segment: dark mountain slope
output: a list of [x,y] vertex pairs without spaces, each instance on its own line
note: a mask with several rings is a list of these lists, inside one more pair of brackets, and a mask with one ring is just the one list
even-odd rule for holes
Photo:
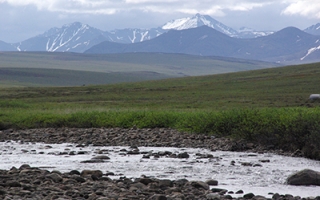
[[109,53],[116,53],[118,50],[118,53],[131,52],[152,52],[175,53],[183,53],[197,55],[204,55],[227,56],[231,54],[237,47],[239,48],[242,43],[242,41],[238,39],[230,37],[218,31],[213,29],[206,26],[202,26],[202,27],[183,30],[182,31],[172,30],[154,39],[139,43],[123,45],[124,44],[110,44],[109,42],[105,42],[95,46],[86,51],[85,53],[100,53],[104,54]]
[[16,51],[16,50],[12,45],[7,43],[0,40],[0,51]]
[[293,60],[297,60],[303,57],[306,53],[308,49],[312,48],[320,37],[314,36],[304,32],[296,28],[292,27],[288,27],[268,36],[251,39],[246,40],[247,45],[240,49],[237,54],[233,56],[250,59],[266,60],[265,61],[281,62]]
[[98,53],[102,54],[111,53],[138,52],[151,52],[174,53],[181,53],[195,55],[232,57],[245,59],[260,60],[271,62],[277,62],[281,63],[288,62],[304,62],[320,47],[320,36],[311,35],[293,27],[289,27],[268,36],[250,39],[242,39],[230,37],[220,32],[206,26],[201,26],[203,27],[183,30],[172,30],[158,37],[151,40],[139,43],[123,45],[106,43],[99,44],[86,51],[86,53]]

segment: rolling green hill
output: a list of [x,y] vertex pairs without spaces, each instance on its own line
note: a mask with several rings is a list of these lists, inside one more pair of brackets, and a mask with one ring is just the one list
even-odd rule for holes
[[232,72],[266,68],[278,66],[277,64],[257,61],[251,61],[239,59],[215,57],[205,57],[180,54],[140,53],[93,55],[70,53],[25,52],[0,52],[0,85],[35,86],[75,86],[84,85],[117,83],[124,82],[135,82],[145,80],[153,80],[174,77],[193,76],[226,73]]
[[57,102],[61,105],[80,107],[84,106],[86,108],[93,107],[105,110],[112,109],[135,109],[170,110],[174,109],[183,110],[197,109],[204,110],[221,110],[239,108],[287,107],[293,107],[306,106],[308,103],[308,98],[311,93],[320,93],[319,85],[320,63],[313,64],[281,67],[213,75],[176,78],[133,83],[126,83],[106,85],[95,85],[83,87],[66,87],[40,88],[36,87],[28,88],[4,88],[0,90],[1,99],[13,100],[14,99],[32,103],[38,106],[37,102],[41,103],[46,102],[54,103]]
[[150,80],[154,80],[170,78],[172,77],[168,76],[154,72],[113,72],[109,73],[97,72],[84,71],[74,70],[52,69],[32,68],[0,68],[0,87],[25,86],[43,87],[48,86],[77,86],[92,85],[111,84],[125,82],[136,82]]

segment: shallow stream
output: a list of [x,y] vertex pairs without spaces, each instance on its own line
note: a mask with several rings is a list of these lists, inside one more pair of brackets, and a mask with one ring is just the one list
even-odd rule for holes
[[[129,147],[120,147],[116,146],[108,147],[96,147],[92,146],[84,147],[78,147],[74,144],[55,144],[33,143],[5,142],[7,143],[0,143],[0,169],[9,169],[14,166],[18,168],[23,164],[28,164],[32,167],[40,167],[50,170],[48,171],[57,170],[63,172],[68,172],[72,170],[99,169],[104,173],[111,172],[115,174],[109,178],[115,179],[125,176],[129,178],[141,177],[142,175],[164,179],[183,179],[205,181],[209,179],[214,179],[218,181],[219,185],[213,187],[226,189],[235,192],[242,190],[246,193],[252,192],[256,195],[260,195],[268,197],[273,197],[268,193],[290,194],[303,197],[320,196],[320,186],[289,186],[285,184],[286,178],[291,174],[300,170],[308,168],[313,170],[320,171],[320,161],[316,161],[303,158],[286,157],[273,154],[262,154],[242,152],[212,151],[204,149],[186,148],[148,147],[139,147],[139,154],[128,154],[132,149]],[[160,155],[170,152],[172,154],[186,153],[191,157],[187,158],[173,158],[167,155],[158,157],[152,156],[153,153],[160,153]],[[111,158],[102,163],[82,163],[82,161],[86,161],[101,155],[107,156]],[[144,155],[152,155],[148,158],[143,158]]]

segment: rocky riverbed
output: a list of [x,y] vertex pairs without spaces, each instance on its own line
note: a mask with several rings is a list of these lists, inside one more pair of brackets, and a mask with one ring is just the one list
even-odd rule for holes
[[[11,130],[1,131],[0,135],[2,166],[0,173],[0,199],[7,199],[236,199],[264,199],[268,198],[279,199],[301,199],[292,195],[273,192],[271,186],[268,190],[268,196],[260,196],[249,192],[251,182],[261,175],[262,179],[258,179],[266,190],[268,183],[277,182],[276,178],[269,180],[264,180],[263,174],[268,173],[254,170],[272,167],[275,159],[279,162],[280,158],[271,155],[271,153],[286,155],[292,155],[292,152],[273,151],[255,144],[240,141],[236,142],[223,138],[218,138],[202,135],[193,135],[169,129],[117,129],[96,128],[86,129],[64,128],[52,129]],[[223,178],[231,176],[230,180],[237,179],[242,176],[246,176],[248,185],[238,189],[224,189],[227,183]],[[320,195],[320,188],[304,188],[311,194],[302,196],[313,200]],[[282,170],[273,172],[282,182],[289,171]],[[136,173],[136,169],[151,163],[155,166],[144,168],[144,173]],[[236,157],[230,157],[223,151],[237,151]],[[212,176],[216,173],[214,165],[226,170],[219,172],[219,176]],[[40,164],[34,161],[36,156],[48,162]],[[75,159],[69,164],[64,163],[63,167],[59,166],[66,159]],[[203,180],[199,180],[200,174],[208,171]],[[242,174],[234,169],[246,169],[246,174]],[[8,161],[13,158],[17,161],[15,165]],[[157,169],[164,164],[169,168],[163,167],[164,171]],[[310,164],[301,162],[299,167]],[[19,152],[19,157],[14,157],[16,152]],[[82,166],[90,165],[89,170]],[[165,151],[160,147],[168,147]],[[300,155],[296,151],[294,155]],[[229,174],[232,168],[233,174]],[[248,178],[249,174],[254,176]]]

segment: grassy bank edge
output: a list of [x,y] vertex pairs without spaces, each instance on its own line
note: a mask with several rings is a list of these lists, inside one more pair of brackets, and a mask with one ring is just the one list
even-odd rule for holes
[[70,113],[38,112],[27,112],[22,109],[15,109],[15,112],[5,113],[0,113],[0,130],[12,128],[17,129],[42,128],[53,127],[74,127],[78,128],[105,127],[112,127],[129,128],[133,127],[144,128],[171,128],[191,133],[213,135],[221,137],[229,137],[237,139],[242,139],[278,149],[282,149],[286,151],[292,151],[299,150],[303,152],[306,157],[314,159],[320,160],[320,108],[265,108],[261,109],[235,109],[224,111],[154,111],[146,110],[134,111],[130,110],[96,111],[78,111]]

